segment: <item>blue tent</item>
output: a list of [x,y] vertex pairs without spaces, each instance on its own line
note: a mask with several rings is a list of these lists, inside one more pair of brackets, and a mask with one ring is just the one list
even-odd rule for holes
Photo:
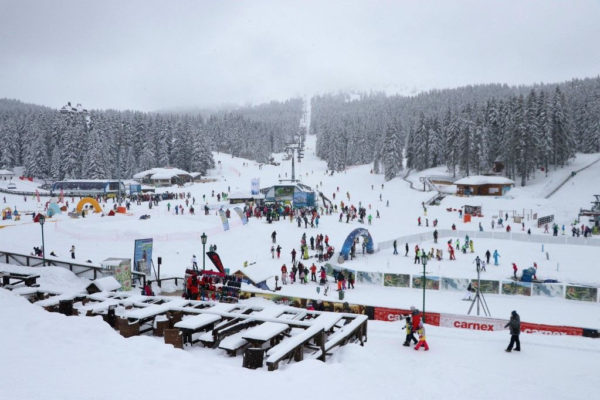
[[368,239],[366,249],[367,253],[370,254],[374,253],[374,248],[373,246],[374,242],[368,230],[363,228],[358,228],[351,232],[346,239],[342,247],[340,254],[344,260],[348,259],[351,249],[352,245],[355,241],[356,237],[361,236]]

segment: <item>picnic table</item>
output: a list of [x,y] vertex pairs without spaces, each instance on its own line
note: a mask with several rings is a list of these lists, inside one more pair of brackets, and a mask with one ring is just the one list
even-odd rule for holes
[[7,287],[10,289],[14,288],[17,284],[23,283],[27,286],[31,287],[37,285],[37,278],[40,278],[40,275],[31,274],[27,274],[12,272],[7,272],[3,271],[5,272],[0,272],[0,275],[2,279],[2,286]]
[[203,330],[207,330],[211,329],[217,321],[221,320],[222,316],[215,314],[201,314],[186,318],[178,322],[173,326],[183,332],[183,342],[192,344],[193,342],[192,335]]
[[261,324],[248,330],[242,337],[242,338],[250,343],[252,347],[262,347],[267,341],[271,341],[290,329],[289,325],[283,323],[273,322],[265,322]]

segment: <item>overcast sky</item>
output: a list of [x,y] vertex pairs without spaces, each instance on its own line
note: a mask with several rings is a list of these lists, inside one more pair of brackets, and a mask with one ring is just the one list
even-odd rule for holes
[[404,93],[424,89],[454,87],[468,84],[498,82],[513,84],[562,81],[577,77],[592,77],[600,74],[600,1],[507,0],[439,1],[414,0],[360,1],[254,1],[104,0],[98,1],[0,0],[0,97],[14,98],[57,108],[70,101],[92,108],[138,109],[147,111],[183,107],[204,107],[223,104],[246,104],[340,90],[381,90]]

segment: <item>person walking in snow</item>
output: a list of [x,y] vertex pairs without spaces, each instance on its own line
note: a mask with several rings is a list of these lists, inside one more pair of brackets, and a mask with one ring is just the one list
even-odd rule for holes
[[273,231],[271,235],[272,239],[272,243],[274,243],[275,245],[276,241],[276,231]]
[[292,259],[292,263],[295,263],[296,257],[296,252],[295,247],[293,250],[292,248],[291,255]]
[[519,338],[520,332],[520,317],[517,312],[513,310],[509,321],[505,326],[505,328],[509,327],[510,331],[511,337],[508,347],[505,351],[510,353],[513,349],[513,345],[515,351],[520,351],[520,342]]
[[495,249],[493,255],[494,261],[494,265],[497,266],[499,265],[498,259],[500,256],[497,250],[498,249]]
[[398,255],[397,246],[397,240],[394,240],[393,243],[393,253],[394,255]]
[[409,252],[409,247],[408,243],[405,243],[405,257],[407,257]]
[[72,245],[70,250],[71,258],[74,259],[75,259],[75,247],[76,246]]
[[192,267],[194,270],[198,270],[197,259],[197,258],[194,254],[191,260]]
[[514,279],[517,280],[517,274],[518,268],[516,264],[517,263],[514,263],[512,264],[513,268]]
[[474,262],[476,265],[477,271],[480,271],[481,265],[481,260],[479,256],[475,256],[477,257],[475,258]]
[[438,232],[436,228],[433,233],[434,243],[437,243],[438,237]]
[[288,273],[287,268],[285,264],[283,264],[281,268],[281,277],[282,283],[283,285],[287,285],[287,281]]
[[280,257],[281,251],[282,249],[280,245],[279,244],[276,248],[277,258],[278,260]]
[[272,246],[271,247],[270,251],[271,249],[272,259],[276,258],[275,257],[275,248],[276,247]]
[[413,333],[412,321],[410,316],[406,316],[406,324],[404,327],[406,333],[406,337],[404,342],[403,345],[404,346],[408,347],[412,341],[415,344],[417,344],[417,340]]
[[423,323],[421,322],[417,331],[417,332],[419,336],[419,340],[417,344],[414,349],[418,351],[420,347],[424,347],[425,351],[429,351],[429,347],[428,344],[426,340],[425,329]]
[[487,249],[485,255],[486,259],[486,263],[489,264],[490,262],[491,253],[490,253],[489,249]]

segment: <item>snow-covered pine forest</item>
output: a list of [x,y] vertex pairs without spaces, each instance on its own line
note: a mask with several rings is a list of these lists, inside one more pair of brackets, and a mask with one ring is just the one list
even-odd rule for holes
[[0,167],[25,166],[25,173],[30,176],[53,179],[118,177],[118,171],[122,170],[121,177],[128,178],[137,172],[154,167],[172,166],[191,171],[205,173],[207,169],[214,167],[212,151],[221,151],[263,162],[268,160],[272,152],[281,152],[298,131],[298,126],[302,113],[302,100],[298,99],[238,109],[234,111],[214,113],[205,118],[201,114],[153,113],[114,110],[65,113],[49,108],[4,99],[0,101],[0,140],[3,144],[0,156]]
[[444,165],[455,175],[471,175],[489,171],[494,161],[499,160],[505,164],[507,175],[524,185],[536,170],[563,166],[577,152],[600,152],[600,77],[591,79],[573,80],[562,84],[510,87],[506,85],[477,85],[454,89],[432,91],[412,97],[371,94],[352,97],[348,94],[326,95],[313,98],[311,131],[318,135],[317,154],[327,161],[329,169],[341,170],[348,166],[374,162],[375,172],[385,172],[386,179],[391,179],[402,169],[403,154],[407,167],[419,170]]
[[[354,95],[341,93],[312,97],[310,131],[317,136],[317,155],[326,161],[329,169],[339,171],[351,165],[373,163],[375,172],[384,173],[388,180],[398,175],[404,167],[420,170],[445,165],[453,175],[468,175],[487,172],[496,159],[505,163],[505,174],[523,184],[537,171],[564,166],[574,154],[600,151],[600,77],[557,84],[513,87],[491,84],[425,92],[414,96],[387,96],[381,93]],[[0,100],[0,139],[4,144],[0,156],[0,167],[24,166],[28,175],[51,179],[116,177],[120,169],[124,178],[151,167],[172,166],[203,173],[214,165],[212,151],[218,151],[263,162],[267,162],[272,152],[280,152],[299,134],[304,105],[301,98],[217,112],[149,113],[133,111],[93,110],[88,113],[63,113],[46,107],[25,104],[12,100]]]

